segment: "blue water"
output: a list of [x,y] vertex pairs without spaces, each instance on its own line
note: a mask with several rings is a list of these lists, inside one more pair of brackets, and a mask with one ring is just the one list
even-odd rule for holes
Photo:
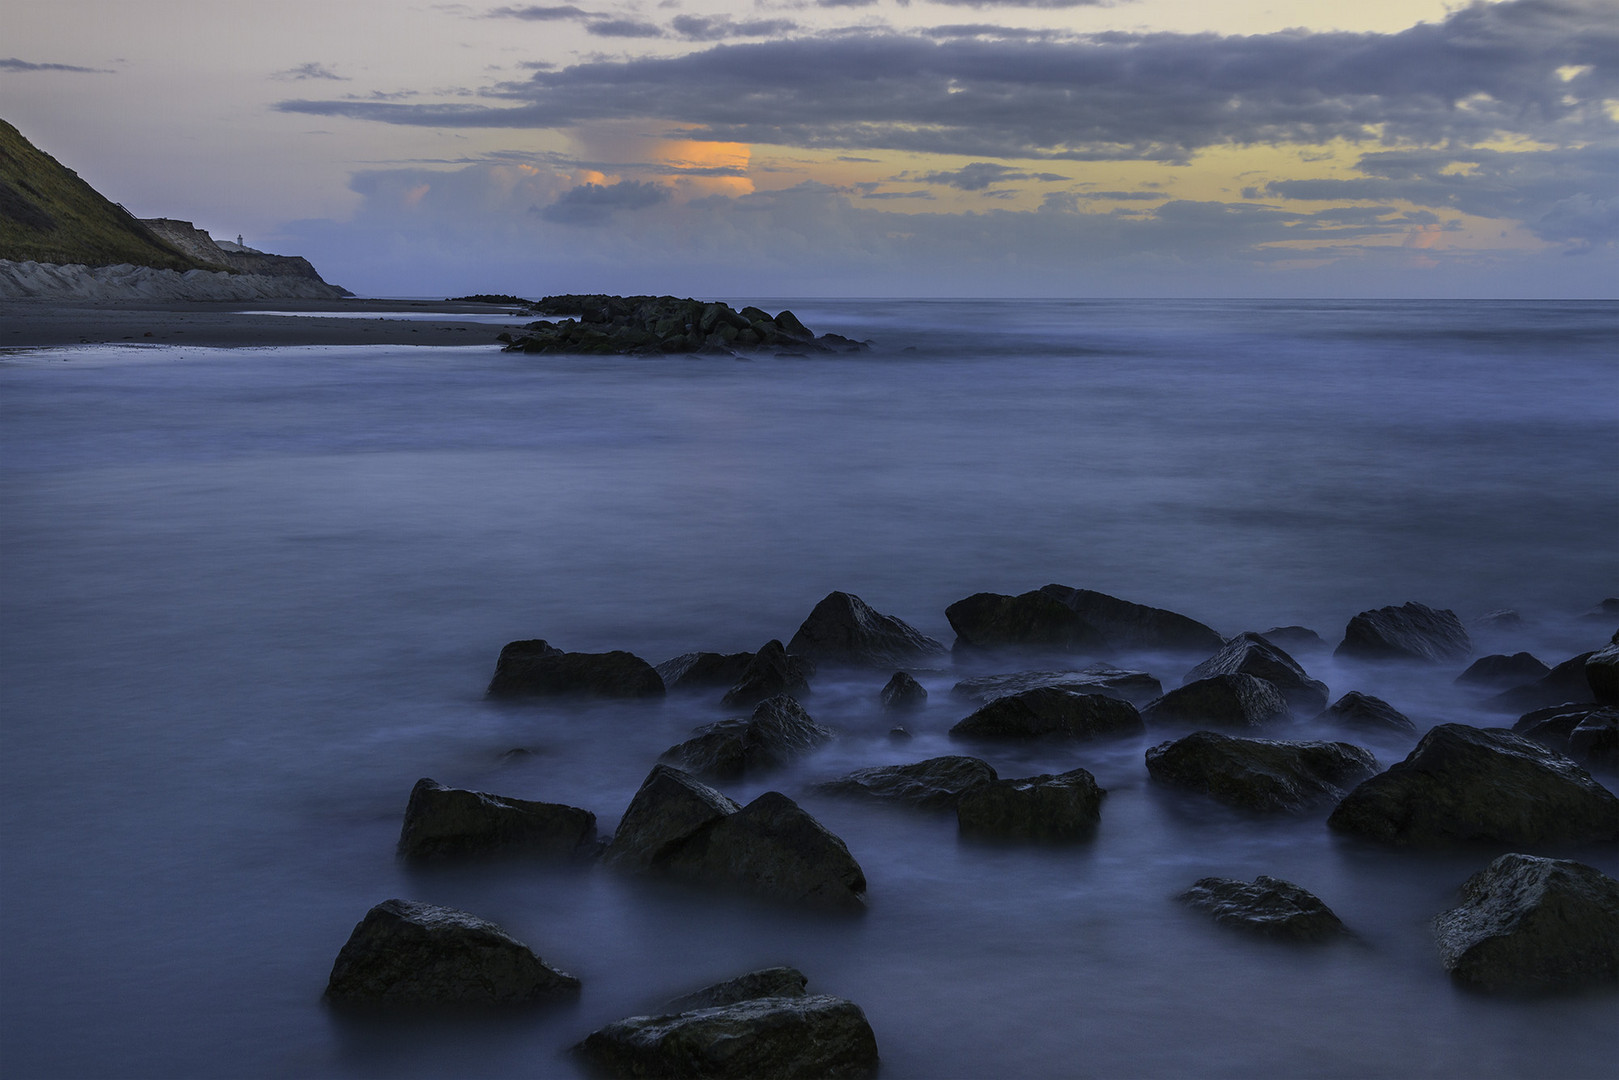
[[[1110,791],[1095,842],[1061,852],[959,846],[953,820],[822,798],[809,786],[853,768],[951,752],[953,670],[917,673],[932,695],[907,746],[892,746],[874,696],[886,677],[818,679],[806,706],[841,738],[791,771],[728,788],[735,798],[785,790],[845,839],[871,883],[866,917],[835,922],[587,871],[500,865],[415,873],[392,857],[404,801],[417,777],[593,809],[609,831],[660,751],[721,710],[705,700],[583,706],[489,704],[481,694],[503,642],[537,635],[572,650],[629,649],[655,662],[694,648],[736,651],[788,636],[825,592],[843,588],[949,642],[943,608],[968,594],[1067,583],[1182,611],[1227,633],[1302,622],[1334,644],[1356,611],[1414,599],[1472,619],[1502,607],[1523,613],[1521,629],[1475,632],[1478,653],[1527,649],[1551,663],[1605,642],[1615,626],[1582,617],[1619,583],[1619,306],[1610,303],[812,302],[790,304],[811,327],[874,340],[871,353],[830,359],[538,358],[480,348],[74,349],[0,354],[0,1067],[7,1077],[573,1076],[562,1050],[594,1028],[708,981],[778,962],[864,1007],[877,1034],[885,1076],[1596,1076],[1612,1071],[1613,995],[1502,1002],[1456,991],[1438,965],[1425,924],[1491,853],[1407,854],[1344,842],[1313,816],[1255,821],[1151,786],[1141,752],[1162,735],[1107,745],[1012,747],[988,757],[1004,777],[1085,766]],[[367,907],[393,895],[452,905],[495,919],[585,984],[579,1004],[518,1019],[397,1026],[339,1021],[318,1001],[333,957]],[[1198,877],[1263,873],[1298,881],[1360,933],[1360,946],[1298,952],[1232,937],[1182,910],[1172,897]],[[1300,657],[1335,696],[1355,688],[1387,698],[1418,722],[1502,723],[1451,683],[1460,665],[1433,670],[1361,668],[1321,654]],[[1190,660],[1133,658],[1173,686]],[[1366,743],[1387,765],[1415,741],[1388,735]],[[1561,852],[1619,874],[1613,848]]]

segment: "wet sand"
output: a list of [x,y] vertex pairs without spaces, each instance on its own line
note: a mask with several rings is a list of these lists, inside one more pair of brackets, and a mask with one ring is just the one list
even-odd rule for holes
[[[503,305],[425,300],[372,299],[240,301],[143,301],[35,300],[0,300],[0,349],[111,343],[184,344],[214,347],[381,344],[390,345],[498,345],[495,335],[534,320],[535,315],[511,314],[509,321],[481,321],[515,310]],[[269,313],[285,311],[308,312],[300,318]]]

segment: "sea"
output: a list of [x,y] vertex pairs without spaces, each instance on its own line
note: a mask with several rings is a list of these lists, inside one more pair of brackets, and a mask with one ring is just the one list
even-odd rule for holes
[[[661,752],[725,711],[713,693],[628,702],[489,701],[484,692],[503,643],[534,637],[573,651],[628,650],[655,663],[695,649],[734,652],[789,638],[823,595],[843,589],[949,645],[948,605],[971,594],[1070,585],[1184,613],[1226,634],[1302,624],[1325,642],[1296,658],[1337,697],[1354,689],[1384,698],[1417,724],[1511,725],[1455,679],[1465,665],[1368,665],[1332,655],[1356,612],[1413,601],[1456,612],[1481,654],[1528,651],[1551,665],[1607,643],[1619,624],[1600,602],[1619,593],[1619,305],[1612,302],[753,300],[871,345],[857,354],[561,358],[472,347],[83,347],[0,353],[0,1070],[8,1077],[576,1077],[568,1048],[596,1028],[708,983],[778,963],[864,1008],[888,1079],[959,1077],[1611,1077],[1617,1049],[1613,991],[1523,998],[1466,992],[1440,966],[1429,923],[1502,848],[1400,851],[1334,834],[1318,812],[1255,817],[1149,781],[1143,752],[1177,731],[1107,742],[963,746],[946,732],[973,708],[950,692],[964,674],[1033,666],[1016,658],[912,670],[930,696],[897,743],[877,695],[891,672],[818,674],[803,705],[838,738],[786,770],[721,786],[738,801],[781,790],[844,839],[870,882],[865,915],[838,919],[582,865],[494,862],[419,869],[395,859],[405,800],[417,779],[590,809],[607,836]],[[334,1014],[321,1000],[333,959],[369,907],[393,896],[455,907],[494,921],[584,984],[577,1001],[526,1013],[394,1020]],[[1085,767],[1108,792],[1094,839],[1058,848],[961,843],[953,817],[821,795],[815,785],[853,769],[972,752],[1009,778]],[[1292,948],[1228,931],[1176,900],[1198,878],[1264,874],[1295,882],[1326,901],[1355,935],[1340,945]],[[1199,657],[1117,655],[1099,658],[1177,684]],[[1537,850],[1619,874],[1619,851],[1610,846]],[[1386,768],[1412,750],[1416,736],[1358,736]],[[1304,716],[1270,733],[1281,738],[1345,737]]]

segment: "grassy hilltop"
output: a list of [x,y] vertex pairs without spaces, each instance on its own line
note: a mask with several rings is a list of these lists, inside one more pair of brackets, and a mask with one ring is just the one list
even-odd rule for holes
[[125,263],[184,271],[201,265],[155,238],[135,217],[97,192],[73,172],[31,144],[14,126],[0,119],[0,259],[95,266]]

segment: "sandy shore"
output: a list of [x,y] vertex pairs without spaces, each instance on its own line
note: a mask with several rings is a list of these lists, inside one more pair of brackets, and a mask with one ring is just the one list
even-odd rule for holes
[[[378,344],[399,345],[497,345],[496,334],[532,322],[536,316],[511,314],[509,321],[474,321],[467,316],[505,315],[513,309],[500,305],[415,300],[347,299],[343,300],[207,301],[140,301],[118,302],[19,300],[0,301],[0,350],[9,348],[110,343],[183,344],[217,347]],[[267,314],[278,310],[311,313],[301,317]]]

